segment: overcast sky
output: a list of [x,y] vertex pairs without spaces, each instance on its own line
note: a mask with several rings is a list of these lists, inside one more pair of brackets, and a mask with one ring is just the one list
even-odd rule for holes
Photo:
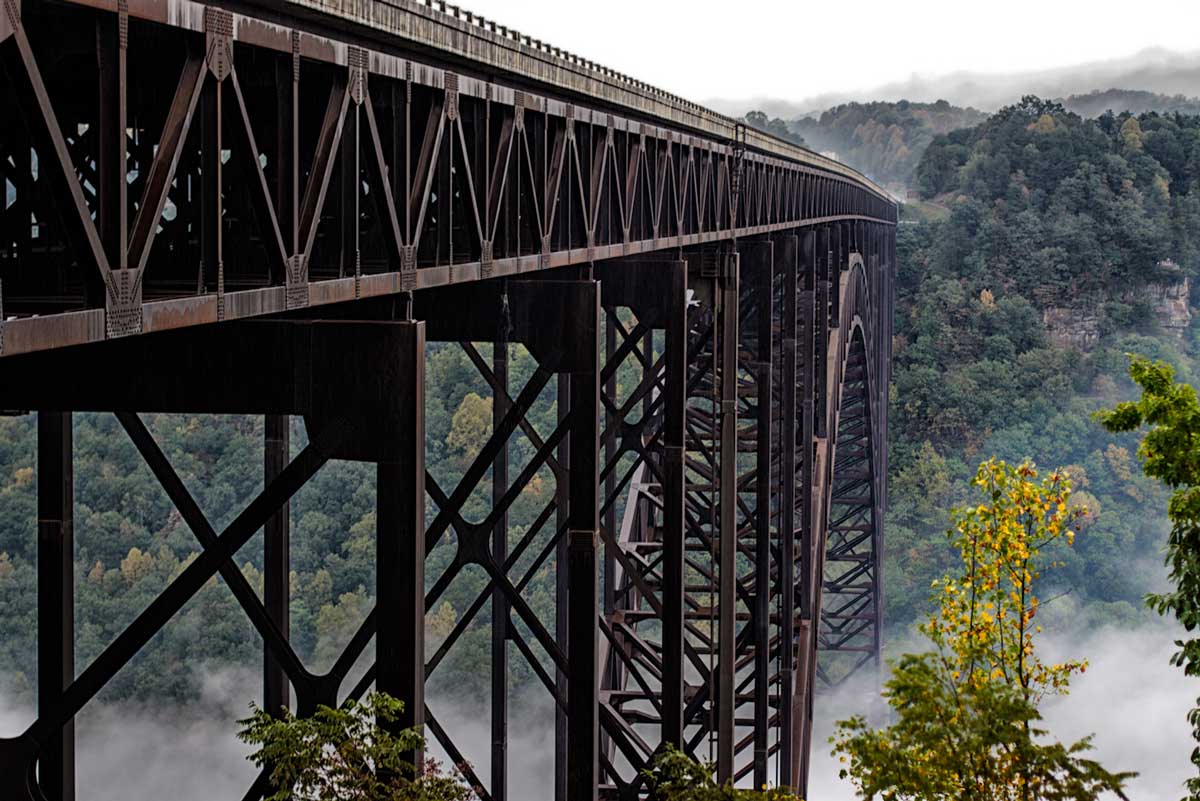
[[1194,0],[852,0],[735,0],[731,2],[689,0],[461,0],[464,7],[545,41],[695,100],[759,97],[798,100],[820,94],[852,92],[918,75],[930,76],[959,71],[994,73],[1023,72],[1128,56],[1152,46],[1190,52],[1200,48],[1200,2]]

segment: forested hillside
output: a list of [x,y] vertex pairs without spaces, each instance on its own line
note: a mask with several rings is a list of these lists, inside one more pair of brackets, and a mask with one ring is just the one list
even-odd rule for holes
[[896,102],[849,103],[833,107],[819,115],[795,120],[790,126],[815,150],[836,152],[839,159],[881,183],[907,185],[926,147],[937,135],[980,123],[987,115],[972,108],[958,108],[944,101],[922,103]]
[[959,502],[974,465],[991,454],[1016,461],[1029,456],[1046,466],[1071,466],[1079,502],[1088,507],[1087,534],[1076,548],[1057,555],[1066,563],[1041,619],[1083,625],[1132,619],[1144,613],[1139,600],[1161,573],[1158,556],[1166,529],[1164,491],[1140,475],[1133,438],[1113,438],[1090,419],[1093,412],[1133,393],[1126,377],[1126,351],[1169,360],[1184,380],[1195,382],[1200,340],[1187,308],[1200,264],[1200,117],[1125,114],[1086,120],[1057,104],[1030,97],[975,126],[939,136],[928,147],[916,171],[916,181],[938,221],[909,213],[898,229],[899,269],[891,423],[892,476],[887,554],[887,606],[893,632],[915,617],[949,556],[942,537],[947,507]]
[[1067,110],[1085,117],[1097,117],[1110,110],[1115,113],[1126,112],[1137,114],[1152,112],[1163,114],[1181,113],[1191,115],[1200,114],[1200,98],[1177,95],[1170,96],[1142,90],[1107,89],[1093,91],[1089,93],[1071,95],[1061,101]]

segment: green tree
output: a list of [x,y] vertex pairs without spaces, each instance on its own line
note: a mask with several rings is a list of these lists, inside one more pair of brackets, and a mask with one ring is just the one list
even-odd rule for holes
[[1040,480],[1030,462],[1014,468],[995,459],[982,463],[973,482],[983,502],[954,512],[950,539],[960,556],[962,572],[933,583],[939,608],[921,628],[935,649],[926,653],[904,655],[895,664],[884,695],[896,718],[892,725],[874,730],[861,715],[839,723],[832,744],[846,766],[842,772],[864,797],[929,801],[1038,801],[1042,799],[1089,801],[1108,791],[1123,797],[1123,782],[1133,774],[1113,774],[1082,754],[1090,748],[1090,737],[1068,745],[1048,740],[1048,732],[1038,726],[1038,705],[1046,695],[1065,692],[1071,675],[1087,668],[1082,660],[1048,665],[1038,658],[1035,647],[1039,601],[1033,590],[1042,568],[1040,552],[1062,540],[1070,545],[1076,512],[1070,505],[1071,486],[1068,476],[1057,471]]
[[715,765],[698,762],[672,746],[668,746],[656,756],[652,768],[645,772],[652,799],[656,801],[800,801],[789,789],[765,786],[760,789],[738,789],[730,782],[718,784],[714,778]]
[[463,399],[453,416],[451,428],[446,439],[446,443],[451,453],[455,454],[464,466],[469,464],[479,452],[490,436],[492,421],[492,399],[482,397],[474,392],[469,392]]
[[251,704],[252,715],[240,722],[239,739],[258,748],[248,758],[259,768],[269,770],[272,787],[279,788],[267,801],[467,801],[476,795],[456,777],[443,774],[432,759],[418,769],[404,759],[404,754],[423,745],[423,737],[417,729],[389,730],[403,709],[403,703],[385,694],[371,694],[362,704],[351,701],[338,710],[322,705],[312,717],[298,718],[286,712],[280,719]]
[[[1130,432],[1145,426],[1149,428],[1138,449],[1145,474],[1159,480],[1173,490],[1168,506],[1168,514],[1171,524],[1165,559],[1173,589],[1168,593],[1146,595],[1146,603],[1160,615],[1173,615],[1190,634],[1200,625],[1200,407],[1195,390],[1189,385],[1175,382],[1174,369],[1166,363],[1130,355],[1130,375],[1142,392],[1139,400],[1120,403],[1096,416],[1110,432]],[[1179,649],[1170,662],[1190,676],[1200,675],[1200,638],[1192,636],[1175,642]],[[1198,698],[1197,706],[1187,713],[1194,739],[1200,742],[1200,702]],[[1200,777],[1193,777],[1186,784],[1190,799],[1200,799]],[[1191,762],[1200,769],[1200,745],[1191,754]]]

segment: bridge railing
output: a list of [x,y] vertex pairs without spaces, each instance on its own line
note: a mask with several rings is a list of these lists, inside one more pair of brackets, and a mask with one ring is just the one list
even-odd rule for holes
[[[442,0],[287,0],[288,4],[309,9],[433,47],[455,57],[464,58],[618,106],[727,140],[733,140],[738,120],[663,89]],[[747,144],[756,150],[843,175],[869,188],[881,197],[890,198],[887,192],[857,171],[833,159],[761,131],[747,131]]]

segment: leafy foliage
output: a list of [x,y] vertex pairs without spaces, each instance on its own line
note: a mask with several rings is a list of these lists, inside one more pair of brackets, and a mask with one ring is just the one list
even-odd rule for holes
[[760,790],[735,788],[731,783],[719,784],[714,780],[715,768],[712,764],[698,762],[672,746],[668,746],[656,756],[652,769],[645,773],[653,801],[800,801],[795,794],[784,788],[763,786]]
[[[1200,403],[1192,386],[1174,382],[1174,370],[1167,364],[1133,356],[1129,373],[1142,392],[1140,399],[1121,403],[1097,415],[1105,427],[1116,432],[1134,431],[1144,426],[1150,427],[1138,449],[1145,473],[1159,480],[1172,489],[1167,512],[1172,525],[1168,538],[1165,558],[1172,590],[1166,593],[1146,595],[1147,604],[1160,615],[1173,615],[1188,632],[1195,632],[1200,622]],[[1180,649],[1172,658],[1172,664],[1183,668],[1186,675],[1200,676],[1200,638],[1193,636],[1175,643]],[[1196,707],[1187,714],[1195,739],[1200,742],[1200,702],[1198,698]],[[1187,788],[1191,799],[1200,798],[1200,776],[1188,779]],[[1200,745],[1192,750],[1191,761],[1200,769]]]
[[[1134,623],[1143,614],[1141,597],[1153,579],[1151,564],[1168,532],[1166,516],[1145,514],[1147,506],[1166,505],[1166,490],[1138,472],[1132,458],[1138,439],[1133,433],[1114,436],[1091,423],[1091,414],[1132,394],[1123,354],[1130,351],[1171,363],[1185,380],[1195,374],[1196,328],[1168,335],[1151,303],[1159,286],[1178,287],[1200,275],[1200,191],[1200,117],[1142,115],[1136,118],[1143,149],[1130,148],[1122,129],[1131,116],[1084,120],[1049,101],[1031,97],[976,126],[936,137],[917,170],[945,182],[924,206],[941,209],[944,220],[916,219],[897,228],[898,263],[890,434],[890,490],[885,561],[886,617],[893,635],[926,616],[928,585],[954,563],[954,553],[942,545],[940,510],[965,500],[974,465],[987,456],[1069,464],[1078,490],[1088,493],[1092,514],[1080,523],[1089,534],[1077,549],[1054,546],[1053,559],[1064,564],[1049,580],[1059,601],[1042,611],[1042,621],[1065,627]],[[1098,331],[1088,346],[1062,340],[1050,313],[1063,308],[1068,318],[1094,312]]]
[[1041,480],[1029,462],[1014,468],[999,460],[982,463],[973,482],[984,502],[955,511],[950,538],[959,555],[962,572],[933,583],[939,608],[921,628],[935,649],[928,653],[903,655],[895,664],[884,694],[896,718],[892,725],[875,731],[862,716],[840,722],[832,742],[848,766],[842,771],[865,798],[999,800],[1069,799],[1083,801],[1108,791],[1124,797],[1121,786],[1133,773],[1113,774],[1083,755],[1091,745],[1087,738],[1069,745],[1045,741],[1049,733],[1039,726],[1038,705],[1047,694],[1065,693],[1071,676],[1086,669],[1085,661],[1045,664],[1035,652],[1039,601],[1033,589],[1042,567],[1041,551],[1062,540],[1069,545],[1081,510],[1069,504],[1071,485],[1066,473],[1055,471]]
[[975,109],[955,107],[943,100],[932,103],[917,103],[903,100],[898,102],[847,103],[829,109],[817,116],[801,118],[792,125],[816,150],[837,152],[839,158],[880,183],[908,185],[926,149],[936,136],[961,128],[979,125],[987,115]]
[[791,129],[786,121],[780,118],[768,118],[767,114],[761,111],[751,111],[745,115],[744,120],[747,125],[781,139],[800,146],[805,146],[806,142],[802,136]]
[[403,755],[424,745],[421,733],[414,729],[391,730],[403,708],[403,703],[385,694],[372,694],[361,704],[351,701],[343,708],[320,707],[312,717],[298,718],[286,713],[280,719],[251,704],[252,715],[241,721],[240,739],[259,748],[248,758],[258,767],[269,770],[272,787],[279,788],[267,801],[466,801],[475,797],[473,792],[457,778],[441,774],[435,761],[428,760],[419,772]]

